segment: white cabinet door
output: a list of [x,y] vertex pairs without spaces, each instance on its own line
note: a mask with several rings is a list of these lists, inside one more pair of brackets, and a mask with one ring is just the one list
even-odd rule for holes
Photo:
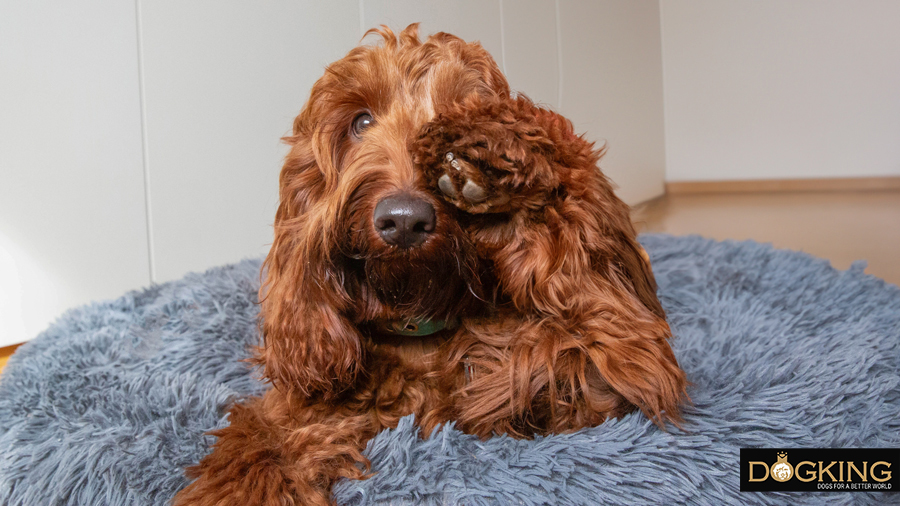
[[441,1],[399,0],[361,0],[362,10],[361,22],[364,31],[384,24],[397,33],[412,23],[420,23],[419,34],[421,39],[425,39],[428,35],[438,32],[447,32],[462,38],[467,41],[479,41],[502,68],[502,48],[501,11],[499,1],[471,0]]
[[662,62],[659,5],[658,0],[558,0],[562,59],[561,112],[572,119],[577,132],[587,132],[589,138],[601,145],[606,142],[609,150],[600,164],[604,171],[619,187],[618,195],[631,205],[660,195],[664,192],[665,162]]
[[292,122],[306,100],[313,82],[323,74],[325,65],[343,56],[360,38],[358,1],[329,1],[223,2],[207,0],[140,2],[153,254],[157,282],[175,279],[188,272],[265,254],[270,246],[277,199],[278,175],[287,150],[279,138],[290,133]]
[[149,283],[147,233],[143,182],[135,10],[132,2],[89,0],[74,2],[33,1],[0,3],[0,347],[31,339],[65,309],[97,299],[111,298]]

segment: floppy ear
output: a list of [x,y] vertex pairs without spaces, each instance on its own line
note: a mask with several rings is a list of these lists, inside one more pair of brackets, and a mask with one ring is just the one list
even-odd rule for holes
[[[520,98],[481,111],[473,108],[467,121],[461,120],[469,137],[486,145],[454,146],[454,153],[483,154],[481,159],[468,160],[472,165],[507,171],[510,216],[504,221],[491,217],[476,219],[473,236],[480,249],[492,260],[501,288],[519,313],[520,328],[492,332],[489,321],[482,328],[484,342],[502,342],[501,335],[516,336],[507,343],[511,363],[496,362],[497,375],[487,373],[466,388],[473,396],[479,387],[489,391],[494,381],[509,385],[515,416],[521,416],[531,404],[547,395],[555,428],[596,422],[596,415],[618,416],[637,406],[656,422],[679,421],[679,405],[685,397],[686,380],[669,345],[670,330],[655,292],[655,280],[637,241],[627,205],[615,196],[610,183],[596,165],[602,153],[594,150],[591,143],[574,134],[570,121]],[[500,407],[505,402],[494,394],[482,396]],[[492,359],[485,353],[483,369],[490,372]],[[471,361],[478,357],[475,348],[466,351]],[[493,159],[489,146],[502,151]]]
[[306,397],[318,395],[330,398],[351,386],[355,380],[361,363],[362,348],[360,334],[342,313],[350,301],[341,284],[340,266],[333,264],[328,253],[328,212],[315,204],[326,198],[326,184],[313,155],[308,139],[302,133],[286,140],[293,145],[280,177],[280,201],[275,221],[275,239],[262,268],[266,278],[260,291],[261,312],[264,346],[258,349],[256,362],[264,367],[265,376],[278,388],[290,391],[296,390]]
[[[618,202],[620,209],[618,217],[610,217],[610,228],[618,229],[613,236],[615,247],[612,251],[611,262],[618,268],[611,271],[614,275],[618,276],[623,284],[630,287],[633,292],[648,309],[661,318],[665,318],[665,313],[656,294],[657,286],[650,262],[649,256],[636,239],[636,234],[628,212],[628,207],[624,203]],[[617,198],[613,194],[611,198]]]
[[[569,135],[562,135],[556,146],[565,152],[583,154],[575,157],[557,156],[567,167],[560,171],[561,183],[567,190],[568,205],[562,205],[562,215],[569,217],[567,225],[575,231],[566,235],[569,248],[585,253],[570,255],[574,263],[589,258],[591,265],[571,266],[570,272],[591,272],[582,279],[570,279],[571,287],[580,287],[584,295],[598,301],[593,310],[585,313],[582,347],[587,360],[582,363],[571,361],[565,366],[557,366],[562,376],[569,376],[568,383],[590,371],[583,368],[592,363],[606,383],[631,404],[637,406],[650,418],[662,426],[665,420],[680,424],[680,405],[686,398],[686,379],[668,342],[672,333],[665,319],[665,313],[656,294],[657,287],[647,255],[638,242],[628,206],[617,197],[609,180],[598,170],[597,163],[603,152],[596,152],[590,157],[583,155],[591,145],[565,128]],[[584,393],[590,405],[589,394]]]
[[[592,330],[589,334],[594,342],[586,347],[587,355],[606,383],[633,405],[637,406],[652,420],[662,427],[666,420],[679,425],[682,420],[680,413],[681,404],[687,400],[686,390],[687,380],[668,342],[671,331],[656,293],[657,285],[646,253],[637,241],[628,206],[615,196],[609,183],[598,170],[591,193],[595,198],[586,198],[584,204],[608,240],[593,250],[591,256],[595,258],[596,284],[600,293],[606,296],[605,306],[614,314],[598,318],[591,324]],[[570,375],[580,370],[569,368]]]
[[647,254],[636,238],[636,232],[631,219],[629,206],[616,196],[611,181],[599,170],[598,163],[606,149],[594,150],[593,145],[582,137],[575,135],[570,122],[559,116],[555,123],[555,153],[556,171],[560,178],[560,185],[566,189],[568,209],[563,214],[573,219],[572,224],[580,233],[574,237],[582,239],[581,245],[576,239],[574,246],[585,249],[592,263],[591,269],[628,290],[649,310],[660,318],[665,319],[665,313],[656,295],[657,286]]
[[555,143],[556,151],[557,172],[568,197],[563,206],[563,214],[573,219],[572,224],[579,234],[570,237],[570,246],[584,250],[591,263],[590,269],[629,291],[649,310],[658,317],[664,319],[665,313],[656,294],[657,286],[647,254],[638,242],[628,206],[616,196],[611,183],[598,167],[597,163],[605,150],[593,151],[591,143],[573,133],[570,122],[559,117],[558,138]]

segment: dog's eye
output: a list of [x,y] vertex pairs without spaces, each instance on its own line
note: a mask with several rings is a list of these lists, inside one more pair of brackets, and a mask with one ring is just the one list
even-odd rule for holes
[[351,128],[351,132],[355,137],[359,138],[364,131],[368,128],[374,124],[374,120],[370,114],[366,113],[362,113],[357,116],[353,121]]

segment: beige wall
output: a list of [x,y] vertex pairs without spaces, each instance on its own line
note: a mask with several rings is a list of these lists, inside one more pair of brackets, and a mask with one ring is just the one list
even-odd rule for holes
[[893,0],[661,0],[661,17],[664,72],[667,180],[676,181],[889,176],[900,176],[900,2]]

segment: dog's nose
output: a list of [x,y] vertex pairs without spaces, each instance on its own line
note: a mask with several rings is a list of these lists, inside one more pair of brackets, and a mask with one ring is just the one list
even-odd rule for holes
[[434,231],[436,218],[434,208],[429,202],[406,195],[384,198],[376,206],[374,213],[374,227],[386,243],[404,248],[409,248],[421,245],[430,233]]

